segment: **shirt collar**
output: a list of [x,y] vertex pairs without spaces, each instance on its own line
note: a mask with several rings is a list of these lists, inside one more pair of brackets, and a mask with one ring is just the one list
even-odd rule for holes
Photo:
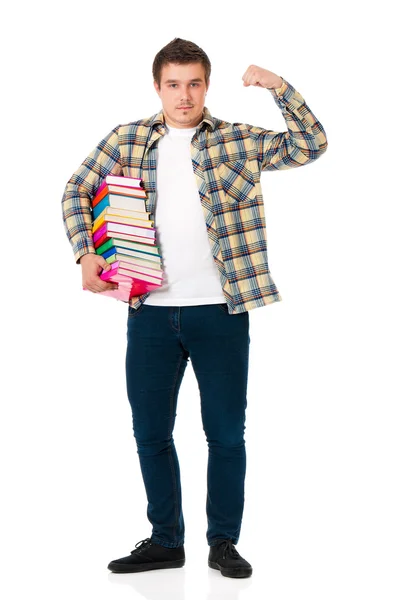
[[[215,130],[215,120],[206,106],[204,106],[203,112],[203,116],[202,121],[196,126],[200,128],[205,123],[210,126],[211,130]],[[163,109],[156,114],[150,118],[148,123],[150,127],[154,127],[157,123],[164,125],[164,118]]]

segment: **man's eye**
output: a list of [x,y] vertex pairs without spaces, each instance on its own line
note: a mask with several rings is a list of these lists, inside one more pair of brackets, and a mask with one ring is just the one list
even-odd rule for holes
[[[198,85],[200,84],[196,83],[192,83],[191,85],[199,86]],[[176,86],[178,84],[170,84],[170,87]]]

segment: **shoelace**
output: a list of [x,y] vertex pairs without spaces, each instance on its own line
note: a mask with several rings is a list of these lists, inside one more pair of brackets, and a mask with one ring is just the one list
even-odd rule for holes
[[140,541],[135,544],[135,550],[131,551],[131,554],[135,553],[133,552],[139,553],[143,550],[145,549],[152,544],[152,542],[150,538],[145,538],[145,539]]
[[223,559],[227,558],[226,557],[227,551],[231,558],[240,558],[240,556],[233,544],[231,538],[220,543],[221,548],[223,544],[225,544],[223,550]]

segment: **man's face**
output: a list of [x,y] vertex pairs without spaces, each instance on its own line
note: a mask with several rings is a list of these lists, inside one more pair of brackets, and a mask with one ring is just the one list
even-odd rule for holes
[[181,65],[170,63],[162,67],[160,88],[154,80],[154,86],[162,102],[164,116],[166,123],[172,127],[179,128],[191,128],[195,127],[202,121],[203,111],[207,89],[205,83],[205,70],[201,63],[194,63]]

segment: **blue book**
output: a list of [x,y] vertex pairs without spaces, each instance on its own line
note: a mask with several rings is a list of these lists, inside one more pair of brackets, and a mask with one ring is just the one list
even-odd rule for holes
[[102,253],[103,258],[107,259],[110,255],[111,256],[117,252],[116,247],[113,247],[108,250]]

